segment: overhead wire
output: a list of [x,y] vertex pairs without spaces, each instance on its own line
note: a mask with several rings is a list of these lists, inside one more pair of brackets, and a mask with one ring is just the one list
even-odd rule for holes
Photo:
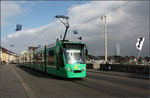
[[[102,16],[115,10],[122,8],[122,7],[127,5],[133,1],[135,1],[133,0],[131,1],[130,1],[122,5],[109,10],[110,11],[107,11],[91,19],[87,21],[82,24],[79,25],[75,27],[69,28],[73,30],[73,28],[77,28],[81,27],[81,26],[86,24],[100,17],[101,16]],[[65,15],[68,13],[79,4],[82,0],[80,0],[69,9],[65,12]],[[31,44],[29,43],[33,42],[33,39],[34,41],[36,37],[40,36],[38,33],[35,37],[30,40],[27,44]],[[44,31],[40,32],[43,33],[49,28],[43,29]],[[48,41],[48,39],[46,40],[43,42]]]
[[102,16],[113,11],[121,8],[127,5],[133,1],[135,1],[133,0],[131,1],[130,1],[121,5],[111,9],[101,14],[100,14],[97,16],[89,20],[88,20],[85,22],[74,27],[71,27],[70,30],[80,29],[78,28],[80,27],[98,18],[101,16]]
[[100,17],[101,16],[102,16],[113,11],[121,8],[125,6],[134,1],[135,0],[132,0],[128,2],[119,6],[109,10],[110,11],[103,12],[105,13],[100,14],[97,16],[87,21],[82,24],[79,25],[75,27],[71,27],[73,28],[77,28],[81,27],[81,26],[86,24]]
[[[69,9],[67,9],[69,10],[64,13],[65,14],[67,14],[69,12],[82,1],[80,0],[75,4]],[[36,35],[35,37],[30,40],[27,44],[31,44],[29,43],[33,42],[33,40],[37,37],[41,35]],[[48,28],[45,28],[47,29],[40,33],[44,33]],[[48,39],[43,42],[50,40]]]
[[66,11],[64,14],[65,15],[69,12],[81,2],[83,0],[79,0],[79,1]]
[[[82,0],[80,0],[76,3],[64,13],[64,15],[68,14],[71,10],[77,6]],[[46,39],[44,42],[48,41],[50,39]]]

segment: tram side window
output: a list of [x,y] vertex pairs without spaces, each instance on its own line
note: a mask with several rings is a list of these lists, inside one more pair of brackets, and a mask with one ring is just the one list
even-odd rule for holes
[[34,60],[33,56],[33,52],[32,51],[30,55],[31,63],[33,63],[33,58]]
[[42,62],[42,53],[37,53],[36,56],[36,60],[37,64],[41,64],[39,63]]
[[37,63],[38,65],[39,61],[38,55],[39,56],[38,54],[34,54],[34,59],[36,65]]
[[42,59],[42,53],[38,53],[37,56],[37,60],[41,61]]
[[35,53],[34,55],[34,59],[36,62],[37,58],[37,55]]
[[52,50],[48,52],[48,65],[54,66],[54,51]]

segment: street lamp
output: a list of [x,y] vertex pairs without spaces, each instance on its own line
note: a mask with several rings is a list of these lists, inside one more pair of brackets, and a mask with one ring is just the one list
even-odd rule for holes
[[107,61],[107,34],[106,21],[106,17],[107,16],[101,16],[101,19],[103,19],[103,17],[105,18],[105,32],[104,30],[105,34],[105,64]]

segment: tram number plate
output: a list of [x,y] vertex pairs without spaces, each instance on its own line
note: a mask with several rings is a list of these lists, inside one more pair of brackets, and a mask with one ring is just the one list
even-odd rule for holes
[[74,70],[74,73],[81,73],[81,70]]

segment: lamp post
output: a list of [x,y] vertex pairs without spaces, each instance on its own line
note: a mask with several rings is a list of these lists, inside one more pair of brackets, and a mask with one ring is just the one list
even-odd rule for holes
[[105,28],[104,26],[105,31],[104,29],[105,35],[105,64],[107,61],[107,29],[106,25],[107,27],[106,22],[106,17],[107,16],[101,16],[101,19],[103,19],[103,17],[105,18]]

